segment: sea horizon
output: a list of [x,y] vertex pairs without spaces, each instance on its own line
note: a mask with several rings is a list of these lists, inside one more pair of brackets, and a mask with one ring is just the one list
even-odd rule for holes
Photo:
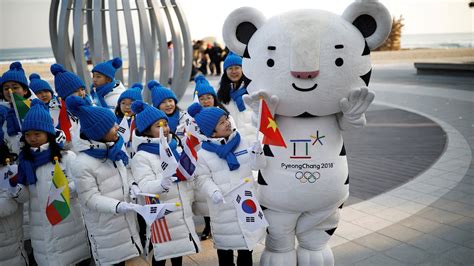
[[[402,34],[401,39],[401,49],[421,49],[425,48],[430,49],[445,49],[468,48],[474,48],[474,32],[466,32],[464,33],[440,33],[406,34]],[[51,47],[31,47],[27,48],[10,48],[0,49],[0,64],[6,64],[15,61],[19,61],[33,63],[54,63],[55,61],[54,55]],[[122,54],[125,61],[128,59],[127,45],[122,45]]]

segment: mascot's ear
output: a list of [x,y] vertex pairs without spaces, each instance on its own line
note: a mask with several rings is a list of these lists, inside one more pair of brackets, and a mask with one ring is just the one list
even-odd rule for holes
[[341,16],[354,25],[362,34],[371,50],[373,50],[382,44],[386,39],[390,33],[392,24],[391,16],[388,10],[380,3],[376,0],[357,0],[348,7]]
[[230,50],[239,55],[243,56],[249,41],[255,32],[263,25],[266,20],[264,16],[261,12],[254,8],[248,7],[242,7],[233,11],[226,19],[223,26],[223,40]]

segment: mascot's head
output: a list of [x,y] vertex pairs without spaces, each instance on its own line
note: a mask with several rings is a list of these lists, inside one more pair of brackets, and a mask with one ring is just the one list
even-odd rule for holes
[[347,8],[341,16],[320,10],[296,10],[267,19],[256,9],[247,7],[240,8],[232,12],[225,21],[223,28],[223,39],[230,50],[243,57],[243,72],[252,81],[247,88],[250,94],[262,90],[279,97],[280,101],[275,114],[287,116],[323,116],[340,112],[339,101],[348,94],[351,89],[368,86],[371,70],[370,51],[382,44],[390,33],[392,20],[390,14],[384,6],[375,0],[358,0]]

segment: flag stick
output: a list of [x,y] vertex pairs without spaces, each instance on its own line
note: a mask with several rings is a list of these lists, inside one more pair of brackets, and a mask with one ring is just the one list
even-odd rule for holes
[[263,98],[262,96],[259,96],[259,110],[257,120],[256,137],[256,141],[259,141],[260,123],[261,121],[262,108],[262,104]]
[[154,194],[141,192],[136,194],[140,196],[154,197],[159,198],[159,195],[158,194]]
[[9,91],[11,99],[14,109],[16,117],[17,117],[20,129],[21,132],[22,128],[22,124],[21,126],[22,123],[20,119],[19,113],[17,108],[15,99],[13,95],[13,90],[11,89],[9,89]]
[[244,178],[244,180],[239,184],[233,188],[223,195],[223,197],[225,197],[229,195],[233,192],[239,188],[243,185],[249,182],[250,182],[250,178]]

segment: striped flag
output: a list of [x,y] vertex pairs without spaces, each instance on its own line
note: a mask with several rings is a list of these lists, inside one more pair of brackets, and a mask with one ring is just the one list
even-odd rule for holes
[[192,132],[188,132],[185,139],[184,144],[183,151],[180,156],[176,173],[176,175],[179,181],[184,181],[192,179],[196,168],[197,157],[197,153],[195,149],[196,146],[199,145],[199,140],[190,133]]
[[[153,243],[161,243],[171,241],[171,238],[165,215],[164,217],[159,219],[152,223],[150,227],[151,241]],[[145,196],[145,203],[148,204],[159,204],[160,202],[158,197],[153,197]],[[166,211],[165,214],[167,214]]]
[[59,165],[57,158],[52,179],[52,184],[49,193],[46,210],[46,215],[51,225],[55,225],[59,223],[67,217],[70,213],[70,193],[67,179],[64,173]]

